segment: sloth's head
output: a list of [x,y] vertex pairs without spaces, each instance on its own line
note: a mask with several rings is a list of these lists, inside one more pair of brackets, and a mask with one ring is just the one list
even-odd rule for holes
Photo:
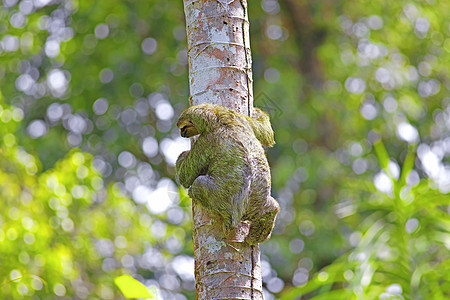
[[189,138],[194,136],[200,134],[199,130],[197,128],[191,120],[187,119],[179,119],[178,123],[177,121],[177,126],[179,129],[182,137]]
[[192,106],[182,112],[182,113],[178,120],[177,125],[180,131],[182,137],[189,138],[201,134],[212,131],[218,126],[220,126],[220,122],[218,121],[222,112],[229,110],[219,105],[205,103],[198,105]]

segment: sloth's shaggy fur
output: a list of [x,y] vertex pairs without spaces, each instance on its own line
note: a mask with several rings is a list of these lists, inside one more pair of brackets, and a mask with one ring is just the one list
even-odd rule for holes
[[189,108],[182,113],[177,123],[182,135],[186,137],[199,136],[193,145],[191,150],[183,152],[179,157],[176,164],[176,171],[179,182],[188,189],[190,197],[199,202],[206,208],[217,212],[223,219],[224,229],[226,234],[238,225],[241,220],[251,220],[250,232],[246,240],[249,244],[256,244],[264,241],[270,237],[279,208],[277,201],[270,196],[271,182],[270,169],[262,145],[270,147],[274,144],[273,132],[268,115],[257,108],[253,108],[252,118],[242,115],[220,105],[208,104],[200,104]]

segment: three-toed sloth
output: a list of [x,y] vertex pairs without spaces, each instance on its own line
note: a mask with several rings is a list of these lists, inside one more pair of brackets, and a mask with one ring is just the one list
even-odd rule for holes
[[177,124],[182,136],[187,138],[199,135],[197,139],[193,144],[191,150],[183,152],[179,157],[176,163],[176,171],[179,183],[189,189],[189,196],[195,200],[200,202],[203,207],[215,211],[222,217],[225,234],[227,234],[243,220],[249,220],[251,224],[249,233],[246,240],[251,245],[263,242],[270,237],[279,208],[277,201],[270,195],[271,181],[270,169],[262,145],[269,147],[275,144],[269,116],[258,108],[253,108],[252,118],[219,105],[205,103],[187,108],[179,118]]

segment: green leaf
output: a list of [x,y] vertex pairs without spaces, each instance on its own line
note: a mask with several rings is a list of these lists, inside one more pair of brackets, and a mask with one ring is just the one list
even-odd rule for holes
[[332,290],[322,294],[313,297],[309,300],[335,300],[348,299],[352,299],[354,298],[350,298],[353,293],[351,289],[339,289],[335,290]]
[[[303,286],[296,287],[292,289],[281,297],[280,300],[292,300],[311,292],[321,287],[335,283],[344,282],[343,274],[346,270],[350,270],[355,268],[358,263],[349,261],[345,258],[344,261],[337,261],[330,265],[324,268],[313,277],[308,283]],[[330,291],[326,291],[325,294],[330,293]],[[322,274],[326,276],[321,278]],[[334,297],[329,299],[335,299]],[[348,299],[346,298],[340,298],[343,299]],[[341,257],[344,258],[345,256]]]
[[379,140],[375,141],[373,146],[374,146],[375,151],[381,167],[382,167],[386,172],[388,167],[389,161],[389,156],[383,143],[380,138]]
[[416,155],[415,151],[416,149],[416,145],[414,144],[415,145],[410,145],[408,149],[408,152],[405,158],[402,169],[399,182],[400,182],[401,186],[405,186],[406,184],[406,179],[408,175],[414,167],[414,163]]
[[150,290],[141,283],[128,275],[122,275],[114,279],[115,284],[117,285],[123,294],[127,298],[137,298],[156,299],[156,294],[154,291],[150,292]]

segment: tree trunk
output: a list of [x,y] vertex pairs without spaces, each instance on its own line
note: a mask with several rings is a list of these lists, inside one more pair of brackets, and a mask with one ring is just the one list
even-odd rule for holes
[[[253,102],[250,41],[249,43],[249,26],[246,0],[184,0],[188,46],[190,99],[190,105],[195,105],[207,102],[223,105],[243,114],[250,115]],[[244,240],[249,231],[249,221],[243,221],[237,228],[233,238],[225,238],[221,224],[214,221],[219,218],[212,212],[206,210],[193,200],[193,234],[197,299],[201,300],[222,299],[263,299],[259,246],[249,246]]]

